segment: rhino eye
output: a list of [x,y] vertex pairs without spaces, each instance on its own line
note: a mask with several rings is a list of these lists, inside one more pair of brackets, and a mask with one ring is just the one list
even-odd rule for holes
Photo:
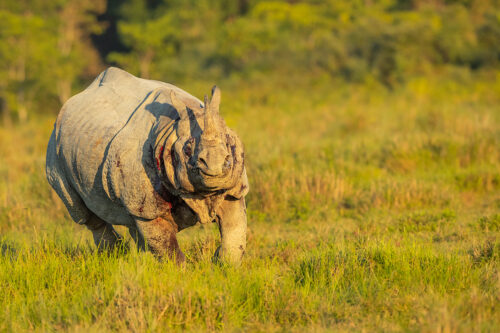
[[229,157],[230,156],[226,157],[225,161],[224,162],[224,169],[229,169],[231,166],[231,161]]
[[185,146],[184,148],[184,152],[189,158],[192,154],[192,150],[190,146]]

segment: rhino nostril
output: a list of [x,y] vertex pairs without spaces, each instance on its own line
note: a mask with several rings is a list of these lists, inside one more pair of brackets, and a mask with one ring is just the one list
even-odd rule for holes
[[204,158],[200,157],[199,156],[198,162],[202,164],[206,167],[208,167],[208,165]]

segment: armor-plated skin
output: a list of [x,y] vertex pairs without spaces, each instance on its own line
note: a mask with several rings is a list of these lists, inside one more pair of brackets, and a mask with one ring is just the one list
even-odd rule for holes
[[120,69],[109,68],[98,76],[89,87],[66,102],[59,113],[47,149],[46,173],[49,182],[66,206],[73,220],[88,227],[92,232],[98,247],[112,247],[121,239],[111,225],[125,225],[140,248],[147,247],[160,258],[167,254],[180,262],[186,260],[177,243],[176,232],[198,223],[218,222],[221,235],[221,246],[216,252],[216,256],[232,262],[240,262],[246,246],[246,211],[244,198],[248,191],[242,143],[234,132],[228,128],[218,113],[220,101],[220,90],[214,86],[210,102],[205,95],[204,103],[175,86],[157,81],[140,79]]

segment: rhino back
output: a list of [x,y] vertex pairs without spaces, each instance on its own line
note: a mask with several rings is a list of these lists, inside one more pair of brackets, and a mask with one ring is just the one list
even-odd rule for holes
[[[148,112],[136,113],[143,102],[151,91],[159,87],[164,87],[168,90],[173,89],[190,99],[197,99],[172,85],[157,81],[139,79],[126,72],[116,68],[109,68],[98,76],[87,89],[71,98],[62,108],[55,125],[55,139],[52,144],[56,144],[58,170],[62,170],[61,175],[79,195],[89,209],[103,219],[114,224],[131,224],[130,215],[117,195],[127,195],[127,193],[116,193],[110,184],[109,179],[123,179],[132,191],[149,185],[140,164],[145,144],[149,136],[149,131],[156,117]],[[153,192],[151,188],[147,192]]]

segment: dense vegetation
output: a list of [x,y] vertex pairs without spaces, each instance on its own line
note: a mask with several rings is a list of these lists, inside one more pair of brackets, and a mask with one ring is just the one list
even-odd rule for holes
[[218,81],[230,77],[240,80],[251,80],[256,76],[283,80],[301,80],[304,75],[342,79],[348,82],[363,82],[378,81],[391,88],[404,83],[411,77],[430,74],[450,66],[474,71],[499,67],[500,56],[500,2],[496,0],[312,0],[305,1],[213,0],[188,1],[180,0],[52,0],[7,0],[0,4],[0,110],[5,122],[14,119],[26,120],[30,113],[53,112],[75,92],[80,90],[108,64],[118,65],[141,77],[177,82],[199,80]]
[[[278,330],[455,331],[498,331],[500,326],[500,49],[500,5],[494,1],[235,1],[110,1],[18,1],[0,3],[0,90],[3,116],[0,134],[0,331],[40,330],[99,331],[122,330]],[[136,74],[172,82],[200,98],[216,81],[222,89],[221,113],[245,144],[251,190],[247,198],[249,219],[248,253],[241,268],[216,266],[209,260],[219,241],[215,226],[199,226],[178,234],[189,263],[183,269],[131,249],[103,255],[96,252],[88,231],[72,223],[63,205],[44,180],[45,146],[61,102],[84,86],[108,64],[116,64]]]

